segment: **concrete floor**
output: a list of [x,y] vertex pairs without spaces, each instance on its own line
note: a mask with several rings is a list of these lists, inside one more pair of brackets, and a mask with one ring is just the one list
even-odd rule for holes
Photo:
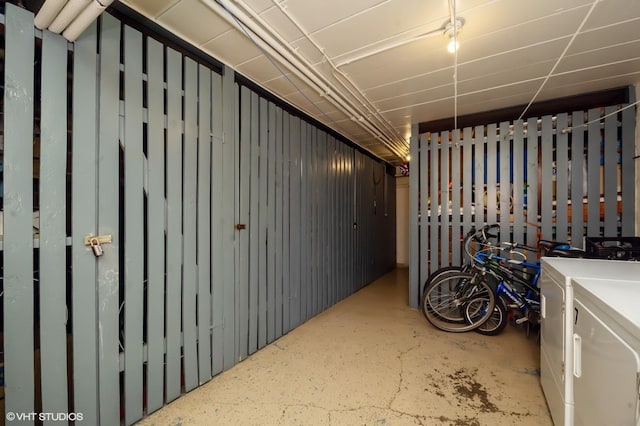
[[456,334],[439,331],[430,325],[421,312],[407,307],[408,269],[397,269],[319,315],[247,359],[143,420],[142,425],[469,425],[553,425],[539,383],[539,346],[534,338],[528,339],[522,330],[509,325],[502,335],[494,337],[483,336],[473,332]]

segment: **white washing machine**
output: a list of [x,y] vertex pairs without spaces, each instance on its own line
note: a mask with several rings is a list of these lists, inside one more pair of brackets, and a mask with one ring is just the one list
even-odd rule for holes
[[573,366],[573,333],[574,317],[572,277],[590,277],[604,279],[636,280],[640,283],[640,262],[585,259],[555,258],[543,258],[541,262],[542,270],[540,281],[541,299],[541,384],[555,425],[574,425],[574,399],[572,370]]
[[640,425],[640,281],[619,281],[576,278],[573,282],[575,319],[572,338],[573,342],[573,361],[574,425]]

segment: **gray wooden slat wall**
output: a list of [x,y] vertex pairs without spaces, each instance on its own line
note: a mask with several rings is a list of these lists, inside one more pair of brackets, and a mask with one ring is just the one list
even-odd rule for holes
[[182,268],[181,264],[183,243],[182,234],[182,176],[183,168],[181,107],[182,103],[182,57],[176,50],[166,49],[166,127],[166,201],[167,205],[166,288],[165,337],[166,341],[165,382],[165,397],[168,402],[180,396],[181,371],[180,367],[181,321],[180,309],[182,276]]
[[199,81],[198,88],[198,143],[197,168],[198,172],[197,185],[198,190],[197,201],[197,254],[198,290],[197,294],[198,330],[198,371],[199,385],[207,382],[212,376],[211,332],[212,328],[211,315],[211,179],[211,143],[212,139],[211,116],[211,71],[203,65],[199,65],[198,74]]
[[488,223],[500,223],[501,238],[536,246],[538,238],[570,242],[573,246],[583,248],[584,237],[616,237],[633,235],[635,211],[629,206],[635,202],[633,155],[635,116],[628,108],[616,114],[621,105],[527,119],[462,129],[454,132],[428,133],[412,136],[411,201],[411,227],[412,231],[410,277],[410,303],[417,308],[422,294],[422,287],[430,272],[447,265],[449,256],[457,260],[462,258],[461,245],[456,244],[458,236],[465,233],[474,225],[478,227]]
[[183,198],[182,202],[183,212],[183,256],[182,263],[183,275],[182,298],[182,328],[183,344],[182,364],[185,390],[190,391],[198,385],[198,371],[197,350],[196,305],[197,272],[196,268],[197,246],[196,233],[197,222],[196,218],[197,206],[197,141],[198,131],[197,114],[198,100],[197,96],[198,84],[198,66],[191,58],[184,58],[183,69],[184,69],[183,156],[185,167],[183,167]]
[[33,154],[34,70],[33,66],[34,50],[34,38],[33,16],[21,9],[7,5],[5,33],[4,124],[12,123],[4,127],[3,189],[4,213],[3,260],[4,272],[4,354],[5,406],[7,412],[26,413],[34,412],[35,381],[34,362],[34,334],[24,330],[34,330],[34,285],[33,194]]
[[147,242],[147,263],[154,266],[148,268],[147,287],[147,307],[154,307],[147,310],[147,362],[146,366],[147,396],[147,412],[152,412],[162,407],[164,400],[164,367],[165,339],[164,327],[165,307],[166,204],[165,193],[165,137],[164,104],[163,45],[152,39],[147,39],[147,143],[148,175],[147,224],[148,237]]
[[139,260],[139,255],[144,252],[144,213],[143,138],[142,37],[141,33],[126,26],[124,34],[125,50],[124,65],[124,137],[122,141],[124,156],[125,201],[124,246],[125,257],[124,284],[124,312],[125,328],[124,332],[125,374],[124,394],[125,398],[125,423],[132,423],[143,416],[143,324],[144,274],[144,265]]
[[98,342],[99,400],[100,405],[99,416],[100,424],[114,424],[120,421],[119,333],[120,254],[120,222],[119,218],[120,200],[119,169],[115,165],[120,163],[120,119],[119,115],[120,103],[119,99],[120,77],[120,44],[121,26],[119,21],[109,15],[105,15],[101,22],[100,47],[99,115],[98,178],[99,185],[98,198],[98,235],[111,235],[113,239],[112,243],[103,245],[104,254],[99,258],[97,275],[98,295],[98,318],[99,338]]
[[99,424],[98,381],[98,341],[96,284],[97,260],[84,245],[84,235],[97,234],[97,155],[97,98],[97,54],[96,50],[97,24],[92,24],[78,39],[74,45],[73,105],[82,105],[82,108],[73,108],[72,169],[73,176],[82,176],[82,179],[72,179],[72,303],[70,316],[72,321],[73,354],[82,354],[82,356],[73,356],[73,405],[75,412],[82,412],[84,421],[91,424]]
[[[4,295],[0,298],[4,315],[6,411],[82,412],[86,424],[131,424],[215,376],[395,267],[395,183],[389,167],[352,147],[305,118],[236,82],[234,72],[226,68],[220,73],[106,14],[72,45],[53,33],[34,31],[32,14],[7,4],[5,34],[6,47],[3,110],[12,125],[4,127],[4,222],[3,248]],[[84,237],[111,236],[97,258]],[[33,125],[34,98],[41,86],[40,136]],[[41,53],[42,82],[34,82],[33,57]],[[33,231],[32,204],[39,212],[39,235]],[[24,334],[24,327],[39,330],[39,346],[32,334]],[[39,192],[34,192],[34,176],[39,180]],[[42,36],[42,50],[33,40]],[[72,91],[68,106],[66,91]],[[33,161],[39,150],[39,163]]]
[[[41,181],[39,205],[40,216],[39,281],[40,300],[45,302],[40,310],[40,354],[41,366],[42,412],[67,412],[68,408],[67,393],[58,391],[67,388],[67,373],[65,368],[59,368],[67,364],[66,326],[67,322],[66,299],[66,209],[67,117],[66,86],[58,83],[66,80],[67,64],[67,42],[60,36],[48,32],[43,34],[42,49],[42,64],[49,71],[42,77],[41,94],[41,147],[40,176],[45,178]],[[45,421],[45,425],[53,423]]]

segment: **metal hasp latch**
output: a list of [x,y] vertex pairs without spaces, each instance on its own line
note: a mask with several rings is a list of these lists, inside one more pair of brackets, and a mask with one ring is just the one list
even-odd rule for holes
[[95,256],[98,257],[102,256],[104,253],[102,248],[102,244],[112,243],[112,235],[100,235],[98,236],[86,236],[84,242],[85,245],[90,246]]

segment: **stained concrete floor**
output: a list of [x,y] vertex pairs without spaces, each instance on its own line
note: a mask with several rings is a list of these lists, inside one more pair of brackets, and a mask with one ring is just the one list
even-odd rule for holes
[[458,334],[442,332],[431,326],[420,311],[407,307],[408,269],[399,269],[388,274],[314,318],[215,378],[141,421],[141,425],[499,425],[553,425],[539,383],[539,347],[535,339],[526,337],[523,330],[510,326],[498,337],[483,336],[473,332]]

